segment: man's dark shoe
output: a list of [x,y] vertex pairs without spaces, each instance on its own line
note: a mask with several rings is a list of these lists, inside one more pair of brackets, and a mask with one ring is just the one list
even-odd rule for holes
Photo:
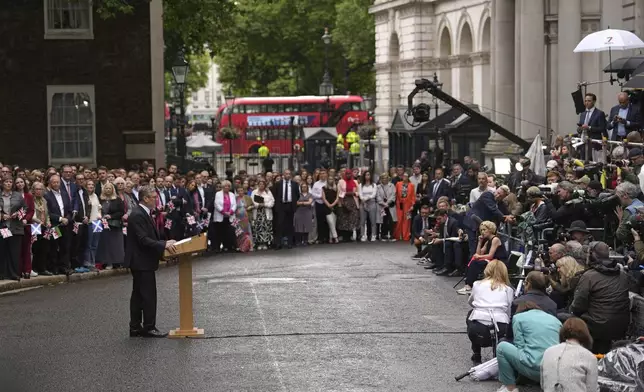
[[454,270],[452,271],[447,275],[450,277],[457,277],[461,276],[461,272],[458,270]]
[[429,263],[423,267],[425,268],[423,269],[427,269],[429,270],[434,269],[438,267],[436,264],[429,262],[431,263]]
[[145,338],[164,338],[169,334],[160,332],[157,328],[145,331],[141,331],[140,337],[141,336]]
[[130,328],[129,332],[129,336],[132,337],[140,337],[142,332],[142,329],[138,329]]
[[442,269],[434,270],[434,273],[438,276],[445,276],[449,274],[450,270],[449,270],[446,268],[440,268]]
[[45,271],[41,273],[39,273],[39,275],[44,276],[50,276],[54,275],[50,272],[46,270],[47,271]]
[[473,354],[471,358],[472,362],[477,365],[482,363],[482,359],[481,354]]

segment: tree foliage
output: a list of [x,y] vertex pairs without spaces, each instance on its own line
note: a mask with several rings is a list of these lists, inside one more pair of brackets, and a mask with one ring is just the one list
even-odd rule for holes
[[[191,93],[197,91],[207,85],[209,77],[209,72],[211,65],[211,59],[208,53],[200,54],[188,55],[186,59],[190,65],[189,72],[187,77],[184,95],[187,101],[191,101]],[[171,70],[165,72],[165,93],[166,101],[171,101],[170,92],[172,91],[173,77]]]
[[317,94],[325,66],[325,46],[321,38],[325,27],[329,27],[333,39],[328,49],[330,73],[337,93],[371,94],[375,89],[375,79],[373,69],[375,58],[375,33],[372,15],[367,14],[371,0],[239,0],[233,22],[225,30],[225,37],[214,49],[222,83],[231,86],[235,95],[278,95]]

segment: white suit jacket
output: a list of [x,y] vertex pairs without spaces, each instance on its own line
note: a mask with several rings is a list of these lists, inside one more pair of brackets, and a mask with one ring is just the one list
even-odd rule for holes
[[[224,216],[222,213],[224,206],[224,191],[218,191],[215,196],[215,203],[214,201],[215,206],[213,218],[213,222],[223,222]],[[228,195],[230,200],[231,208],[233,215],[233,217],[236,210],[236,197],[233,192],[229,192]]]

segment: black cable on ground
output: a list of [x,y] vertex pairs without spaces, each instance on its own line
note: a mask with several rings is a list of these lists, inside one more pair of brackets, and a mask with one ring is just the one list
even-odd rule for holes
[[346,335],[424,335],[422,334],[431,335],[463,335],[468,333],[465,331],[388,331],[366,331],[364,332],[326,332],[294,333],[272,334],[265,335],[265,334],[228,335],[216,336],[194,337],[186,337],[189,339],[193,339],[197,340],[204,339],[223,339],[246,338],[278,337],[312,336],[330,336],[335,335],[339,336]]

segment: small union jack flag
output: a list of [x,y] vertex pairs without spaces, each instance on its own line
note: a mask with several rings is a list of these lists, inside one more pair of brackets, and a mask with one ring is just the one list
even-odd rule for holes
[[21,208],[21,209],[17,211],[17,216],[19,220],[23,220],[26,216],[26,210],[23,208]]
[[194,216],[188,215],[187,217],[187,221],[188,225],[196,225],[196,221]]
[[50,230],[48,230],[46,229],[43,233],[43,238],[47,240],[51,239],[51,234]]
[[171,201],[167,203],[167,207],[169,211],[170,212],[175,209],[174,203]]
[[0,235],[1,237],[6,239],[7,238],[12,237],[12,235],[11,231],[7,228],[2,228],[4,229],[0,229]]
[[171,220],[167,220],[165,224],[165,228],[169,230],[169,228],[170,230],[172,226],[172,222]]
[[111,229],[109,228],[109,224],[107,220],[107,219],[102,219],[102,221],[103,229],[107,230]]
[[73,225],[73,232],[74,234],[78,234],[80,224],[77,222],[76,221]]
[[123,227],[122,229],[123,235],[127,235],[127,227]]

